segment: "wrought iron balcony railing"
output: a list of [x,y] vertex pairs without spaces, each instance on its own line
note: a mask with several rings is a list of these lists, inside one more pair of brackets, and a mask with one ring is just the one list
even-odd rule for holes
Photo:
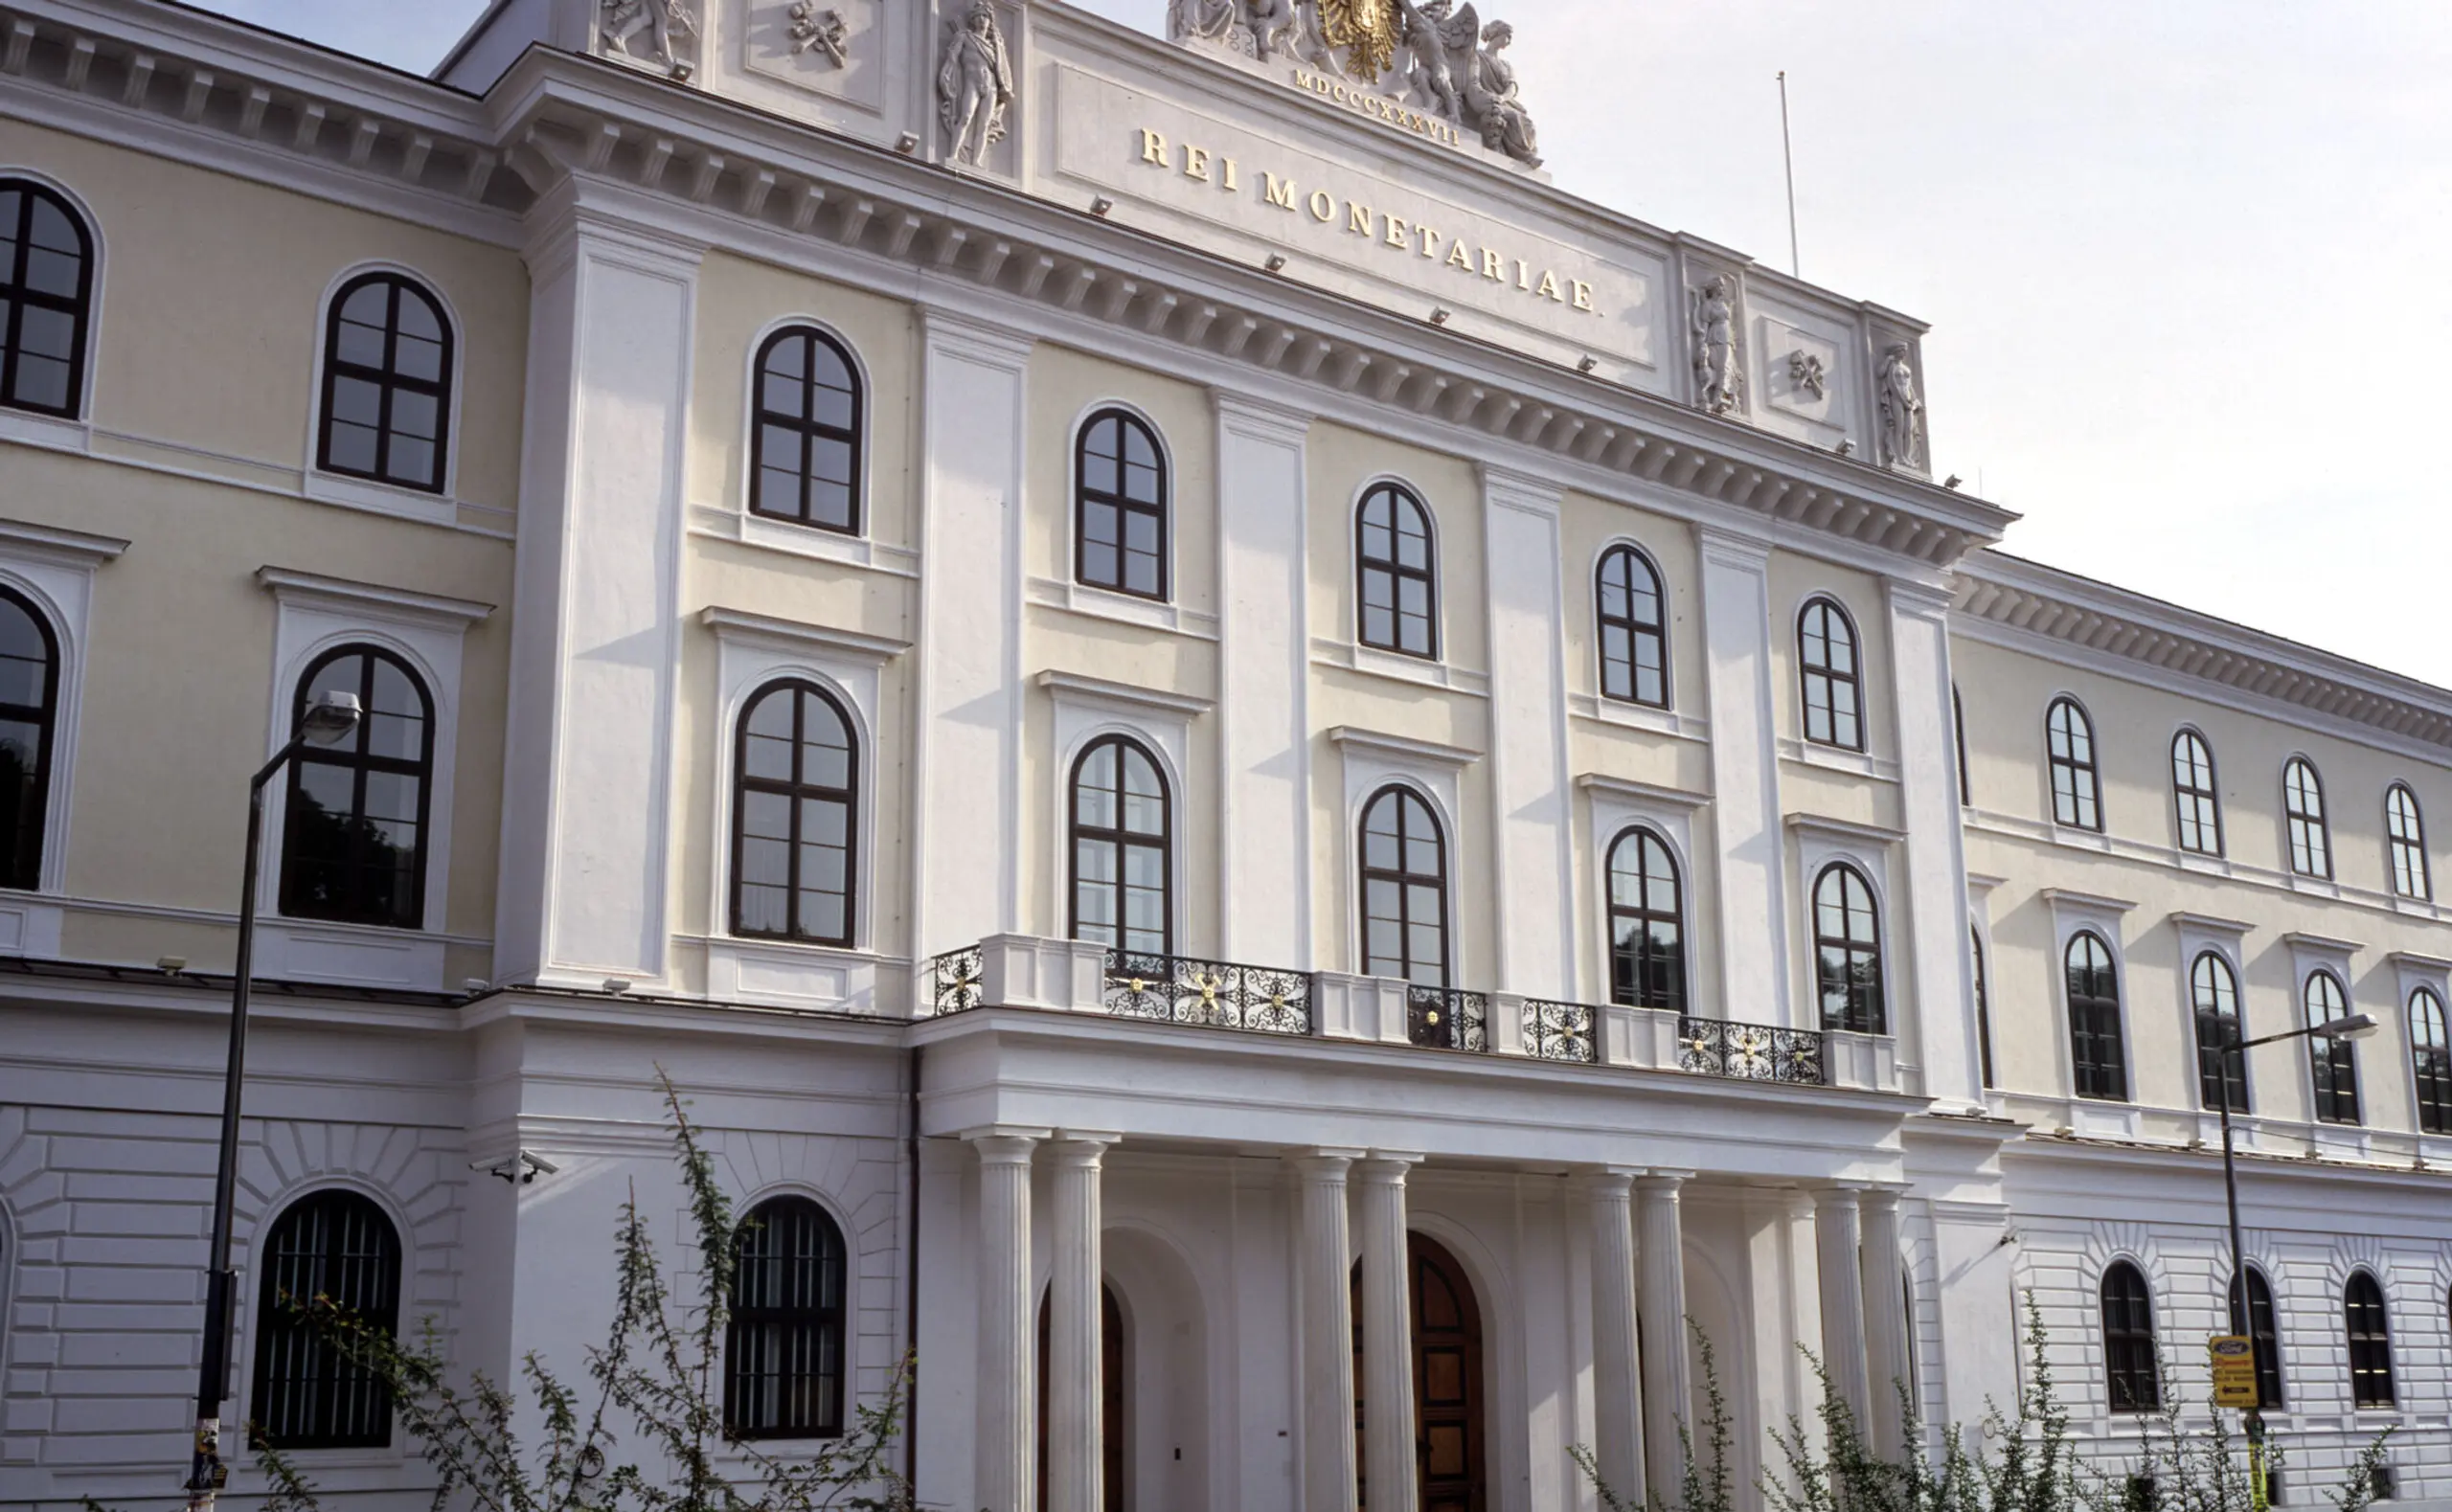
[[926,977],[929,994],[925,1016],[942,1016],[983,1006],[984,951],[977,945],[934,957],[927,964]]
[[1535,1059],[1590,1064],[1598,1059],[1594,1030],[1595,1009],[1580,1004],[1532,999],[1525,1002],[1521,1011],[1523,1053]]
[[1107,1013],[1115,1016],[1292,1036],[1312,1034],[1312,982],[1309,974],[1185,958],[1110,951],[1107,961],[1103,999]]
[[1680,1068],[1687,1072],[1733,1079],[1824,1086],[1828,1080],[1824,1036],[1819,1032],[1687,1016],[1682,1022],[1680,1036]]
[[1488,1018],[1487,995],[1457,989],[1411,984],[1406,994],[1408,1037],[1418,1047],[1483,1052],[1488,1049]]

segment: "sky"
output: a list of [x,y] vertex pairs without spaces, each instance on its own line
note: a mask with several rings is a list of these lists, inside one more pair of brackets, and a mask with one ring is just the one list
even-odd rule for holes
[[[1786,266],[1788,245],[1776,73],[1788,74],[1802,274],[1815,282],[1929,321],[1923,365],[1936,471],[2025,516],[2005,543],[2014,553],[2452,688],[2452,477],[2428,471],[2452,427],[2452,4],[2442,0],[1482,0],[1482,13],[1514,22],[1516,67],[1556,184],[1592,201]],[[473,0],[220,0],[211,8],[414,69],[432,64],[483,5]],[[1167,0],[1081,0],[1091,11],[1162,33]]]

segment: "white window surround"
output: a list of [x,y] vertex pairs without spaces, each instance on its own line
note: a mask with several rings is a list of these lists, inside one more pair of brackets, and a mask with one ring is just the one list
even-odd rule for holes
[[1220,639],[1218,617],[1172,602],[1156,600],[1076,581],[1033,575],[1026,581],[1030,599],[1034,604],[1101,620],[1214,642]]
[[[2109,950],[2117,994],[2125,1098],[2116,1103],[2075,1095],[2073,1065],[2065,1099],[2069,1126],[2080,1136],[2133,1140],[2140,1137],[2143,1116],[2137,1101],[2139,1068],[2136,1052],[2135,1005],[2125,976],[2125,917],[2139,906],[2132,901],[2068,889],[2049,888],[2040,892],[2053,916],[2053,948],[2049,961],[2061,1055],[2070,1054],[2072,1019],[2068,992],[2067,951],[2080,933],[2096,935]],[[2185,1043],[2194,1046],[2192,1031]]]
[[1901,958],[1894,951],[1898,935],[1889,868],[1891,852],[1906,839],[1901,831],[1796,811],[1784,816],[1783,824],[1795,843],[1796,940],[1798,1027],[1822,1030],[1814,938],[1814,883],[1832,863],[1847,862],[1862,875],[1873,891],[1876,913],[1876,943],[1881,964],[1886,1036],[1906,1045],[1904,1011],[1913,999]]
[[1853,752],[1782,735],[1778,741],[1780,756],[1783,759],[1892,783],[1901,781],[1900,766],[1895,761],[1866,753]]
[[0,440],[14,441],[80,453],[90,452],[98,372],[99,332],[103,328],[107,262],[106,240],[102,220],[90,204],[71,185],[43,170],[23,165],[0,163],[0,177],[29,180],[59,195],[79,217],[90,240],[92,262],[82,351],[82,383],[75,419],[0,407]]
[[298,682],[314,659],[345,644],[369,644],[392,651],[415,668],[433,699],[433,761],[427,797],[422,926],[416,931],[286,917],[279,914],[286,778],[278,776],[266,790],[260,889],[259,972],[267,977],[430,990],[443,990],[457,744],[461,726],[461,666],[465,630],[494,612],[484,603],[265,566],[255,575],[277,602],[266,756],[285,746]]
[[96,572],[128,549],[125,540],[24,522],[0,520],[0,583],[15,590],[48,621],[58,648],[59,661],[45,805],[40,869],[35,892],[0,892],[0,954],[57,957],[64,915],[63,894],[87,644]]
[[[1145,408],[1119,395],[1092,399],[1077,412],[1065,433],[1064,553],[1062,579],[1072,586],[1153,608],[1181,606],[1183,585],[1179,572],[1177,494],[1179,475],[1176,459],[1165,427]],[[1081,582],[1078,575],[1079,472],[1078,464],[1082,430],[1094,415],[1109,409],[1128,415],[1146,427],[1157,445],[1164,469],[1165,492],[1161,508],[1164,519],[1164,579],[1168,589],[1163,598],[1151,598]],[[1215,615],[1193,616],[1215,623]]]
[[[2360,1124],[2328,1123],[2315,1116],[2313,1107],[2315,1038],[2302,1035],[2292,1042],[2299,1084],[2311,1104],[2306,1131],[2310,1148],[2328,1157],[2364,1161],[2372,1154],[2373,1101],[2370,1089],[2373,1072],[2371,1058],[2355,1041],[2350,1046],[2359,1095]],[[2334,975],[2342,990],[2346,1012],[2361,1012],[2352,960],[2365,947],[2363,943],[2297,931],[2282,937],[2291,956],[2292,982],[2287,1027],[2295,1029],[2309,1027],[2306,997],[2309,979],[2320,971]],[[2405,997],[2392,1015],[2377,1014],[2378,1020],[2389,1024],[2399,1021]],[[2384,1042],[2380,1034],[2371,1045]]]
[[[1410,479],[1393,472],[1383,472],[1365,479],[1352,492],[1347,508],[1345,535],[1350,549],[1345,576],[1351,604],[1346,626],[1347,643],[1355,654],[1354,666],[1367,670],[1363,653],[1421,666],[1443,666],[1452,660],[1455,649],[1450,638],[1448,621],[1448,561],[1440,522],[1431,494]],[[1430,534],[1434,656],[1426,658],[1364,644],[1360,637],[1361,510],[1363,503],[1373,490],[1389,485],[1401,489],[1419,503]]]
[[[1781,737],[1782,754],[1788,756],[1791,744],[1798,748],[1794,758],[1813,761],[1817,756],[1838,758],[1828,763],[1842,770],[1853,770],[1878,776],[1878,766],[1888,766],[1895,778],[1897,764],[1879,760],[1873,756],[1874,728],[1871,707],[1872,672],[1861,621],[1838,592],[1827,586],[1807,586],[1797,599],[1787,620],[1786,655],[1791,664],[1788,695],[1795,712],[1797,738]],[[1806,728],[1803,624],[1803,614],[1816,602],[1828,602],[1838,611],[1850,636],[1855,670],[1854,684],[1860,750],[1840,746],[1825,746],[1803,738]],[[1861,759],[1863,766],[1854,766],[1849,758]]]
[[[1673,662],[1673,621],[1668,577],[1655,552],[1631,534],[1620,533],[1601,541],[1585,563],[1584,585],[1592,644],[1587,666],[1595,678],[1593,697],[1604,708],[1613,704],[1628,711],[1673,717],[1680,704]],[[1602,558],[1620,546],[1631,550],[1649,569],[1659,589],[1664,690],[1668,696],[1665,707],[1610,698],[1600,690],[1605,687],[1599,577]]]
[[[875,857],[882,668],[910,648],[906,642],[711,605],[697,616],[717,640],[717,716],[710,733],[709,768],[713,773],[707,990],[717,999],[855,1012],[877,1011]],[[752,695],[780,679],[806,679],[833,694],[850,717],[857,749],[853,866],[851,878],[853,944],[850,949],[797,941],[731,936],[733,843],[738,723]]]
[[1214,711],[1214,701],[1056,670],[1044,670],[1034,680],[1054,703],[1054,844],[1050,847],[1056,928],[1069,934],[1073,895],[1072,791],[1077,762],[1089,743],[1105,735],[1124,735],[1146,750],[1157,760],[1168,787],[1169,936],[1178,954],[1195,954],[1188,937],[1187,869],[1189,857],[1190,771],[1192,721]]
[[1988,1111],[1996,1117],[2006,1115],[2006,1096],[2013,1091],[2001,1085],[2009,1069],[2000,1051],[1997,1028],[1999,1004],[1998,958],[1993,938],[1989,901],[1993,892],[2008,882],[2006,878],[1970,870],[1964,873],[1966,886],[1967,911],[1973,943],[1982,950],[1981,986],[1984,997],[1985,1022],[1979,1023],[1972,1031],[1981,1034],[1987,1028],[1994,1030],[1989,1047],[1979,1047],[1979,1052],[1988,1048],[1993,1084],[1982,1090]]
[[[873,553],[852,548],[867,546],[873,534],[871,468],[875,385],[858,346],[834,324],[803,311],[772,319],[753,334],[744,350],[741,370],[742,413],[738,438],[742,473],[736,499],[724,511],[738,521],[738,538],[815,556],[853,560],[869,566]],[[846,532],[778,517],[757,515],[750,508],[756,483],[756,430],[759,408],[759,356],[770,338],[791,328],[807,328],[822,334],[847,357],[859,389],[859,427],[855,441],[859,474],[853,481],[853,506],[858,530]]]
[[1327,732],[1342,757],[1345,798],[1341,846],[1348,862],[1341,909],[1349,967],[1358,976],[1364,958],[1361,935],[1362,888],[1359,839],[1364,811],[1372,797],[1389,785],[1405,786],[1429,804],[1442,835],[1447,876],[1443,892],[1450,987],[1469,988],[1473,981],[1459,922],[1458,898],[1462,869],[1461,777],[1464,769],[1482,758],[1480,753],[1431,741],[1339,726]]
[[[2179,942],[2177,986],[2180,1037],[2178,1043],[2188,1048],[2191,1074],[2186,1078],[2189,1105],[2196,1110],[2199,1121],[2197,1138],[2211,1147],[2219,1148],[2220,1109],[2206,1107],[2201,1100],[2200,1044],[2197,1031],[2193,968],[2201,956],[2211,953],[2225,963],[2233,974],[2241,1037],[2255,1037],[2257,1030],[2251,1027],[2244,940],[2256,926],[2250,923],[2182,911],[2168,915]],[[2257,1116],[2247,1110],[2234,1109],[2231,1116],[2237,1148],[2256,1149],[2260,1123]],[[2252,1109],[2258,1100],[2258,1086],[2252,1062],[2246,1070],[2246,1093]]]
[[1704,717],[1605,698],[1595,693],[1571,691],[1566,700],[1572,717],[1605,725],[1636,730],[1675,739],[1705,741],[1709,739],[1710,722]]
[[2397,994],[2395,1015],[2385,1022],[2385,1032],[2367,1043],[2372,1047],[2389,1046],[2400,1068],[2398,1074],[2412,1113],[2412,1128],[2418,1140],[2422,1158],[2431,1162],[2452,1158],[2452,1136],[2418,1132],[2414,1020],[2409,1008],[2414,994],[2421,987],[2431,990],[2446,1004],[2447,1015],[2452,1015],[2452,960],[2414,952],[2395,952],[2387,958],[2395,969]]
[[[369,260],[348,265],[334,275],[316,303],[310,348],[309,417],[301,469],[303,495],[310,500],[436,525],[456,526],[461,506],[457,485],[463,443],[462,410],[467,356],[465,325],[451,300],[434,279],[416,267],[382,260]],[[327,471],[321,465],[327,335],[334,298],[350,281],[373,273],[392,274],[412,281],[436,302],[450,333],[451,355],[442,490],[433,492]]]
[[1313,664],[1422,687],[1484,698],[1489,697],[1489,677],[1484,672],[1456,666],[1444,661],[1434,662],[1349,641],[1316,637],[1310,642]]
[[1694,923],[1698,897],[1693,862],[1692,820],[1695,812],[1711,803],[1709,796],[1596,774],[1578,777],[1575,784],[1587,796],[1593,859],[1591,937],[1594,940],[1594,1004],[1610,1002],[1612,942],[1609,926],[1611,846],[1628,831],[1639,828],[1650,831],[1667,846],[1678,869],[1681,937],[1683,941],[1687,1013],[1700,1017],[1716,1017],[1716,1003],[1705,993]]

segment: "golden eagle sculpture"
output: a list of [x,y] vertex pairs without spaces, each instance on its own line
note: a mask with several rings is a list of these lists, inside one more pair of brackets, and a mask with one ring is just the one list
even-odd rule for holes
[[1366,82],[1374,83],[1392,68],[1399,33],[1398,0],[1317,0],[1322,40],[1330,48],[1346,50],[1347,72]]

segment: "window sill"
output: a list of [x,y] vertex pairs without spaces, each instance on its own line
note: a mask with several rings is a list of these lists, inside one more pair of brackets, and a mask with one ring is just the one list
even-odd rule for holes
[[1894,783],[1900,781],[1900,769],[1896,762],[1866,754],[1847,751],[1783,736],[1778,742],[1780,756],[1783,760]]
[[879,542],[867,535],[855,535],[758,516],[742,510],[696,504],[689,509],[691,534],[734,542],[808,559],[831,562],[916,578],[919,554],[899,546]]
[[1211,641],[1220,639],[1217,617],[1172,603],[1064,580],[1033,576],[1028,580],[1029,599],[1034,604],[1092,618]]
[[837,947],[726,935],[706,937],[709,997],[726,1001],[861,1014],[878,1013],[878,981],[881,959],[873,953]]
[[446,937],[427,931],[284,917],[266,917],[259,927],[257,976],[419,991],[444,991]]
[[430,524],[454,528],[458,523],[460,504],[450,493],[433,493],[331,473],[310,467],[304,473],[302,492],[308,500]]
[[1351,642],[1314,638],[1311,643],[1312,664],[1413,685],[1486,698],[1489,695],[1487,675],[1440,662],[1391,652]]
[[92,428],[90,422],[0,407],[0,440],[33,446],[82,455],[90,455],[92,450]]
[[1709,721],[1671,710],[1663,710],[1578,692],[1569,694],[1569,707],[1572,716],[1596,723],[1641,731],[1675,738],[1700,741],[1708,739]]

